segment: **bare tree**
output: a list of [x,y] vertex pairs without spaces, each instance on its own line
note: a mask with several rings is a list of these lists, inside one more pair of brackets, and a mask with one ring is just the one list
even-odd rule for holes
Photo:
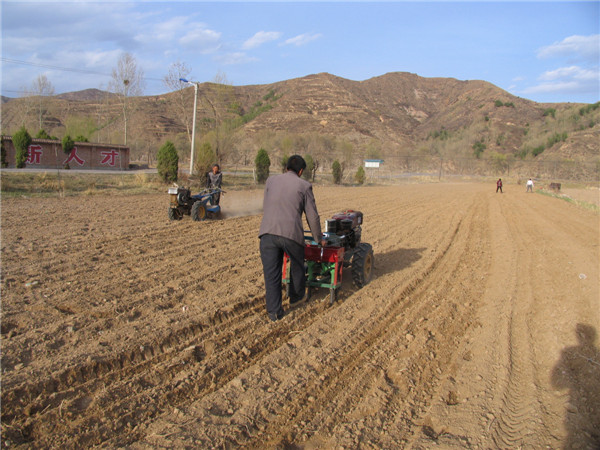
[[[213,83],[210,86],[209,92],[204,96],[204,100],[208,103],[213,114],[214,120],[214,129],[215,151],[216,158],[219,163],[224,159],[236,141],[234,134],[236,128],[232,120],[231,114],[231,110],[235,102],[235,94],[234,89],[224,73],[220,72],[215,76]],[[230,114],[229,121],[227,116],[229,111]]]
[[31,88],[31,96],[37,96],[36,102],[37,116],[40,130],[43,129],[44,122],[44,118],[47,113],[47,109],[48,97],[53,96],[55,91],[52,84],[44,74],[40,74],[34,81]]
[[124,123],[124,145],[127,145],[127,129],[128,121],[131,111],[129,97],[142,95],[145,87],[144,74],[143,70],[139,68],[136,60],[134,56],[127,52],[122,54],[117,64],[117,67],[112,70],[112,78],[108,86],[110,91],[119,95],[121,99],[122,103]]
[[189,85],[179,80],[184,79],[188,79],[191,69],[183,62],[177,62],[170,65],[168,73],[163,79],[163,83],[169,90],[174,91],[176,112],[178,119],[186,128],[189,143],[191,140],[192,122],[193,112],[190,107],[189,95],[185,95],[190,91],[185,89]]

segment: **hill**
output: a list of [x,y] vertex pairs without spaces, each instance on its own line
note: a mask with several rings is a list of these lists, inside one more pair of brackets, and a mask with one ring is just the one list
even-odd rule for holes
[[[597,105],[567,103],[541,104],[515,96],[485,81],[462,81],[450,78],[425,78],[414,74],[395,72],[362,81],[354,81],[324,73],[263,85],[235,86],[206,83],[199,85],[197,143],[208,141],[222,162],[249,162],[261,146],[275,157],[294,153],[311,154],[326,165],[336,158],[344,161],[348,167],[356,166],[365,157],[380,158],[397,165],[412,158],[418,163],[433,158],[454,161],[454,166],[461,165],[460,161],[494,160],[508,164],[512,158],[521,161],[566,160],[597,164],[599,152],[600,114]],[[44,127],[48,133],[60,137],[65,134],[89,136],[90,141],[124,143],[124,114],[128,115],[127,132],[133,158],[151,158],[166,139],[174,141],[183,159],[189,156],[194,88],[188,88],[162,95],[128,98],[126,105],[117,95],[93,89],[41,99],[33,97],[7,100],[2,109],[2,133],[12,133],[24,122],[31,131],[39,128],[40,110]]]

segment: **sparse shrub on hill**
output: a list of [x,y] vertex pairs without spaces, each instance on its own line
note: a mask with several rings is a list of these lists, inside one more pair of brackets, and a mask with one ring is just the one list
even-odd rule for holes
[[28,156],[28,148],[31,143],[32,139],[28,132],[23,125],[12,137],[16,153],[15,157],[16,167],[21,168],[25,167]]
[[533,149],[531,152],[534,157],[538,156],[540,154],[545,151],[545,146],[542,144],[534,148]]
[[356,182],[360,185],[364,184],[366,176],[365,171],[362,165],[357,169],[355,176],[355,178]]
[[510,102],[503,102],[500,100],[496,100],[494,103],[495,107],[513,107],[514,109],[514,103]]
[[596,103],[588,105],[584,107],[580,108],[579,113],[582,116],[591,112],[594,111],[600,107],[600,102],[596,102]]
[[553,118],[555,118],[556,113],[556,109],[554,108],[548,108],[543,112],[543,116],[550,116]]
[[343,174],[343,169],[339,161],[337,159],[333,162],[332,166],[332,170],[333,180],[335,184],[341,184],[341,182]]
[[486,146],[482,141],[478,141],[474,143],[472,147],[473,148],[475,157],[479,159],[481,155],[486,148]]
[[431,137],[435,139],[445,140],[449,138],[449,135],[448,130],[442,127],[442,129],[438,131],[430,132],[427,138]]
[[555,133],[552,137],[548,138],[547,145],[548,148],[554,145],[555,143],[562,142],[566,141],[568,134],[565,132],[561,133]]
[[173,143],[168,140],[159,150],[157,154],[157,169],[160,179],[166,182],[173,182],[177,181],[178,169],[178,160],[179,160],[176,149]]
[[264,184],[269,176],[269,169],[271,162],[268,154],[265,149],[261,148],[258,152],[255,158],[255,165],[256,181],[261,184]]

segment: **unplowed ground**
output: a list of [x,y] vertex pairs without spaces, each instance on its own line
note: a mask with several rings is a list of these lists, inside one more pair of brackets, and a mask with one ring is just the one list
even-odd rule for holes
[[2,199],[2,445],[6,448],[229,448],[556,448],[598,448],[600,444],[600,358],[597,336],[600,325],[599,256],[599,214],[553,197],[525,193],[522,186],[505,186],[505,194],[495,194],[495,186],[472,184],[433,184],[384,187],[314,187],[321,220],[348,207],[364,212],[363,241],[372,244],[375,256],[374,280],[360,290],[352,285],[349,272],[333,307],[325,290],[314,292],[311,301],[289,312],[280,322],[269,323],[264,308],[264,286],[257,239],[263,191],[230,191],[222,198],[225,220],[170,222],[167,217],[168,195]]

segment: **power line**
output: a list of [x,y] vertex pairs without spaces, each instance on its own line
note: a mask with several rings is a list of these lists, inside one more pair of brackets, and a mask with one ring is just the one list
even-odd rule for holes
[[[0,59],[4,62],[21,65],[25,65],[30,66],[50,69],[69,72],[94,75],[99,75],[103,76],[112,77],[112,74],[109,74],[85,69],[71,68],[64,67],[41,63],[37,63],[8,58],[3,57]],[[146,80],[151,81],[164,81],[160,79],[149,77],[142,77]]]

